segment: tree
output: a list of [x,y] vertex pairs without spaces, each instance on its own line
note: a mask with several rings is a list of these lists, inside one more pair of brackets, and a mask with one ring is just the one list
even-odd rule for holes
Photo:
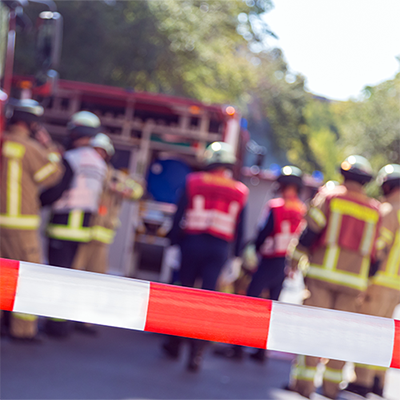
[[[64,19],[64,40],[60,71],[61,78],[107,84],[142,90],[160,92],[192,97],[209,102],[228,102],[239,98],[245,86],[252,78],[247,70],[249,49],[248,45],[261,41],[260,37],[269,30],[258,16],[270,7],[270,1],[235,0],[222,2],[217,0],[197,1],[166,0],[162,1],[118,1],[109,6],[103,2],[74,1],[70,2],[57,2],[58,9]],[[20,35],[17,48],[17,71],[23,73],[32,72],[32,56],[33,42],[30,35]],[[38,6],[27,9],[31,18],[37,15]]]
[[338,125],[342,136],[341,146],[346,154],[355,153],[363,155],[369,159],[375,168],[379,168],[388,163],[400,163],[400,115],[399,111],[400,97],[400,73],[398,73],[394,79],[386,81],[374,87],[366,87],[364,90],[364,99],[361,101],[352,101],[336,104],[333,109],[337,116]]
[[[76,1],[72,2],[57,2],[58,9],[64,19],[64,36],[62,56],[59,71],[62,78],[131,88],[191,97],[210,103],[229,103],[235,105],[252,118],[251,103],[258,102],[262,118],[272,126],[272,133],[260,132],[261,136],[268,134],[273,147],[284,153],[288,148],[291,161],[311,170],[320,166],[312,153],[304,127],[305,123],[303,113],[307,100],[303,78],[297,75],[291,84],[282,78],[291,77],[281,52],[267,50],[264,44],[265,35],[273,35],[261,16],[273,6],[269,0],[233,0],[229,1],[207,0],[165,0],[161,1],[117,1],[110,6],[103,2]],[[16,71],[23,74],[34,72],[33,54],[34,44],[32,35],[18,35]],[[29,6],[28,13],[33,20],[38,13],[39,6]]]

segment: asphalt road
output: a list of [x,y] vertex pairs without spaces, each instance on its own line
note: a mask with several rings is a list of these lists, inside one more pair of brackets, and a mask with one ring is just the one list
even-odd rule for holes
[[160,350],[161,336],[154,334],[99,326],[99,336],[90,337],[77,332],[65,340],[46,338],[43,343],[38,345],[18,344],[7,339],[1,340],[1,399],[249,399],[274,399],[273,389],[282,386],[288,379],[291,361],[272,359],[262,366],[247,358],[241,362],[222,359],[213,355],[210,347],[206,353],[202,370],[196,374],[185,370],[187,345],[180,361],[173,361],[165,357]]
[[[185,368],[187,349],[186,345],[181,360],[173,361],[165,357],[159,348],[163,338],[156,334],[106,327],[98,327],[99,333],[95,338],[75,331],[68,339],[60,340],[46,337],[41,344],[35,345],[16,343],[4,338],[1,341],[1,365],[0,398],[4,400],[13,399],[117,399],[125,400],[134,399],[250,399],[297,400],[305,399],[296,394],[280,389],[288,380],[292,355],[282,353],[270,352],[268,361],[262,365],[253,361],[248,357],[241,361],[226,360],[213,355],[211,344],[205,355],[203,367],[198,373],[187,372]],[[389,399],[396,400],[400,398],[400,370],[390,370],[386,394]]]
[[[156,334],[98,326],[99,335],[92,337],[75,331],[69,338],[62,340],[45,337],[42,343],[37,345],[15,343],[6,338],[1,338],[0,379],[0,398],[4,400],[15,399],[119,399],[123,400],[136,399],[243,399],[296,400],[305,399],[298,395],[282,390],[281,387],[288,382],[291,362],[294,356],[282,353],[270,352],[268,362],[261,365],[246,357],[243,361],[228,360],[214,356],[211,344],[206,352],[202,369],[197,373],[188,372],[185,368],[188,347],[186,345],[181,360],[173,361],[164,356],[160,348],[162,337]],[[394,400],[400,399],[400,370],[389,370],[385,394],[388,399]],[[285,288],[281,301],[298,302],[301,286]],[[347,376],[351,375],[351,364],[348,364]],[[400,319],[400,306],[394,316]]]

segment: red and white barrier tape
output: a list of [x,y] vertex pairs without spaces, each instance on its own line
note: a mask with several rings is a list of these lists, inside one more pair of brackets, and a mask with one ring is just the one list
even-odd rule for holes
[[3,259],[0,259],[0,309],[24,313],[131,329],[202,339],[293,353],[336,359],[385,367],[400,368],[400,321],[392,319],[318,308],[280,303],[262,299],[180,287],[113,276]]

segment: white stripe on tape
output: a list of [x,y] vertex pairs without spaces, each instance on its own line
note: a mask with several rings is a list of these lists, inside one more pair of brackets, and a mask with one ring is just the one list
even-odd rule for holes
[[144,330],[146,320],[150,286],[149,282],[145,282],[113,276],[23,262],[20,262],[19,276],[14,307],[14,311],[65,319],[139,330]]
[[308,355],[317,356],[316,349],[321,353],[321,349],[324,349],[324,357],[340,360],[353,360],[354,362],[388,367],[391,363],[394,338],[394,324],[393,320],[340,311],[293,305],[274,302],[272,308],[267,348],[271,350]]

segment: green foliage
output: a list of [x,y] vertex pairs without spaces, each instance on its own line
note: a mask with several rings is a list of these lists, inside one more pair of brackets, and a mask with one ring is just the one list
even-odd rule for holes
[[[270,153],[281,150],[290,162],[310,173],[316,169],[321,170],[328,179],[337,179],[337,166],[350,153],[362,154],[371,160],[376,169],[387,162],[400,162],[400,116],[399,112],[400,88],[400,77],[365,90],[365,98],[359,101],[337,102],[321,101],[305,91],[303,76],[291,73],[281,50],[265,48],[265,37],[273,34],[266,25],[264,15],[272,6],[271,0],[229,0],[177,0],[143,1],[117,1],[109,5],[102,1],[57,1],[57,6],[64,19],[64,32],[62,56],[59,70],[61,78],[131,88],[137,91],[150,91],[190,97],[211,103],[228,103],[236,105],[250,121],[268,121],[273,130]],[[16,73],[31,74],[35,73],[34,36],[31,32],[17,34]],[[44,6],[31,3],[25,10],[33,22]]]
[[332,109],[332,103],[329,101],[312,98],[307,104],[305,111],[306,125],[308,132],[310,146],[318,161],[327,180],[332,179],[339,180],[338,166],[343,160],[343,154],[338,145],[338,140],[340,138],[335,115]]
[[355,153],[363,155],[369,159],[375,168],[379,168],[384,165],[390,163],[400,163],[400,73],[393,80],[389,80],[374,87],[366,87],[364,91],[365,98],[360,102],[350,101],[334,105],[334,111],[338,117],[338,125],[342,135],[341,147],[346,154]]
[[[57,6],[64,19],[64,35],[62,57],[59,71],[62,78],[92,82],[192,97],[208,102],[226,103],[236,101],[253,78],[248,70],[249,45],[260,44],[260,40],[269,30],[258,16],[270,8],[270,1],[235,0],[229,1],[164,0],[160,1],[118,1],[111,6],[99,1],[87,1],[57,2]],[[33,44],[26,35],[21,35],[17,53],[17,72],[33,72],[32,52]],[[29,7],[28,12],[33,20],[38,13],[38,7]]]

